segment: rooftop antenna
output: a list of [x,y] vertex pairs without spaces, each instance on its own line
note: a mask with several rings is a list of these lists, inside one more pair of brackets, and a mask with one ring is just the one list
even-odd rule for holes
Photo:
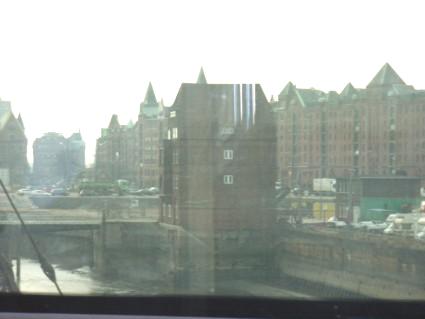
[[16,207],[5,186],[1,178],[0,181],[0,185],[8,200],[13,210],[20,222],[23,231],[28,237],[31,243],[39,261],[42,270],[49,280],[53,282],[60,296],[64,296],[57,282],[54,268],[52,266],[47,260],[45,256],[41,252],[38,247],[35,241],[29,231],[21,215]]

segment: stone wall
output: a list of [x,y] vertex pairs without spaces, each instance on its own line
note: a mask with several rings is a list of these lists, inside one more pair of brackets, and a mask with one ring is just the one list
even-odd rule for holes
[[307,230],[285,229],[275,248],[275,264],[281,276],[287,276],[323,285],[324,289],[329,287],[347,290],[356,294],[371,297],[397,299],[425,299],[425,247],[411,239],[391,237],[383,235],[362,233],[346,230],[340,231],[324,230]]

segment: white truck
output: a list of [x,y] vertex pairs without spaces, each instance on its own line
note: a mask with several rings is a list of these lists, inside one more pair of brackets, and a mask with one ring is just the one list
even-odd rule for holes
[[336,193],[336,179],[328,178],[315,178],[317,179],[313,179],[313,192],[318,193],[327,193],[332,194]]
[[418,213],[412,213],[402,214],[398,213],[389,215],[386,221],[389,226],[384,230],[384,234],[393,235],[398,235],[410,237],[414,237],[419,240],[422,240],[422,237],[424,237],[424,227],[425,223],[424,214]]
[[420,217],[422,218],[419,218],[415,225],[415,239],[421,241],[425,241],[425,217]]

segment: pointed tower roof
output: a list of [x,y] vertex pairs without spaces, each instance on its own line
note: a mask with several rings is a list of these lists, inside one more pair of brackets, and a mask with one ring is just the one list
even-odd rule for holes
[[82,140],[82,136],[80,130],[77,132],[72,134],[69,138],[69,139]]
[[20,112],[18,115],[17,121],[18,119],[18,121],[22,127],[23,128],[25,128],[23,122]]
[[284,88],[280,93],[278,97],[279,99],[280,100],[290,95],[295,92],[296,89],[293,83],[291,81],[287,83],[287,84]]
[[155,95],[151,82],[149,82],[149,85],[146,93],[145,100],[140,105],[140,109],[139,116],[144,116],[150,118],[158,116],[158,115],[160,111],[160,106]]
[[386,86],[397,84],[405,85],[405,83],[400,77],[388,63],[386,63],[375,76],[369,84],[368,84],[367,88],[381,87]]
[[149,82],[149,85],[145,96],[144,103],[146,105],[157,105],[158,103],[154,92],[153,87],[151,82]]
[[120,125],[118,120],[118,116],[115,114],[113,114],[110,121],[108,128],[116,128],[118,127],[119,129]]
[[201,67],[198,77],[197,82],[197,84],[207,84],[207,82],[203,68]]

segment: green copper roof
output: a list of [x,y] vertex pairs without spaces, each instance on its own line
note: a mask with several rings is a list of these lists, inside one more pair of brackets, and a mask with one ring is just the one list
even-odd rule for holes
[[0,118],[1,118],[8,113],[12,111],[11,108],[10,102],[0,100]]
[[313,89],[296,89],[295,91],[298,98],[302,106],[306,107],[314,105],[318,103],[319,102],[319,98],[323,96],[324,94],[323,92]]
[[114,128],[119,128],[120,126],[118,119],[118,116],[115,114],[113,114],[111,118],[110,123],[108,127],[109,129]]
[[388,86],[396,84],[400,84],[405,85],[405,83],[400,77],[388,63],[386,63],[380,70],[368,85],[367,88],[371,88],[378,87]]
[[158,104],[151,82],[149,82],[149,85],[146,93],[145,98],[143,103],[146,105],[156,105]]
[[20,124],[22,127],[23,129],[24,127],[24,126],[22,118],[20,112],[17,119]]
[[0,118],[0,130],[2,130],[13,116],[12,112],[8,111],[10,112],[4,112]]
[[140,105],[140,113],[147,117],[156,117],[160,113],[160,109],[159,104],[156,98],[151,82],[150,82],[146,93],[145,100]]
[[351,95],[357,93],[356,89],[355,89],[351,83],[348,83],[342,91],[340,95],[343,96],[350,96],[351,98]]
[[282,99],[288,96],[293,93],[294,93],[295,87],[292,82],[288,82],[286,86],[284,88],[280,93],[278,97],[280,101]]
[[197,81],[197,84],[207,84],[207,82],[203,68],[201,67],[200,73],[199,73]]

